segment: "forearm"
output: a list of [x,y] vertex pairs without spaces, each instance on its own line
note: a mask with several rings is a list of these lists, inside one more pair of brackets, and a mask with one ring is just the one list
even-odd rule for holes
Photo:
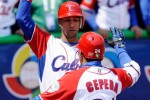
[[128,54],[127,53],[125,49],[126,48],[121,47],[123,48],[121,48],[117,46],[114,47],[116,51],[120,61],[121,67],[123,67],[126,63],[130,63],[132,60]]
[[16,18],[18,24],[22,30],[26,39],[29,40],[31,39],[34,29],[35,25],[34,21],[31,19],[30,14],[31,2],[26,0],[20,0],[18,9],[17,13]]
[[129,56],[124,48],[118,48],[116,45],[115,47],[116,51],[120,61],[121,65],[122,66],[125,71],[126,69],[127,74],[132,78],[132,84],[130,86],[134,85],[137,81],[139,78],[141,73],[139,64],[131,59],[130,56]]

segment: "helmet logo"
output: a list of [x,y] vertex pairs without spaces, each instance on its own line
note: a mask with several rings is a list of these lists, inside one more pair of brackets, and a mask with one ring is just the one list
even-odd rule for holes
[[75,11],[75,5],[69,5],[69,11]]
[[95,53],[100,53],[100,49],[95,49]]
[[88,56],[93,57],[94,55],[94,53],[90,52],[88,52]]
[[96,58],[99,58],[100,56],[100,49],[95,49],[95,54]]

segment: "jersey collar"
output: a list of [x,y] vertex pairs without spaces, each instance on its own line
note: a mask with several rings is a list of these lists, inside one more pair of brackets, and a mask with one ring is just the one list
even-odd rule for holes
[[63,42],[70,46],[74,46],[78,44],[78,42]]
[[82,65],[82,67],[86,66],[93,67],[102,67],[101,62],[99,61],[90,61],[92,62],[88,62]]

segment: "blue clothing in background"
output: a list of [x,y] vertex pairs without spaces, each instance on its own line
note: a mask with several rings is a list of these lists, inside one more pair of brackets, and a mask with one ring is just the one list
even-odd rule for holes
[[143,20],[145,25],[148,26],[150,25],[150,0],[140,0],[140,6]]

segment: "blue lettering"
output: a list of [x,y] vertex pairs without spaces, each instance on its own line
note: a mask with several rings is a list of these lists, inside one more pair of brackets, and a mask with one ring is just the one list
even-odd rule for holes
[[67,63],[65,63],[61,66],[61,70],[62,70],[65,71],[63,70],[69,71],[69,65],[71,64]]
[[[52,67],[53,71],[58,72],[56,71],[63,70],[61,71],[67,70],[65,71],[74,70],[82,67],[79,65],[79,59],[72,60],[74,61],[70,63],[65,63],[66,58],[64,57],[66,56],[60,55],[56,57],[55,57],[53,61],[52,62]],[[59,60],[63,60],[65,62],[60,66],[58,66],[57,63],[59,63]]]
[[78,62],[79,64],[79,59],[75,59],[71,64],[70,66],[70,70],[74,70],[81,67],[79,65]]
[[111,0],[108,0],[107,2],[107,6],[110,8],[112,8],[121,4],[122,4],[127,1],[128,2],[130,1],[128,0],[115,0],[117,1],[112,4]]
[[[59,55],[61,56],[57,56],[56,59],[55,57],[52,63],[52,67],[53,71],[59,71],[60,69],[61,68],[57,66],[56,68],[55,66],[55,62],[56,64],[57,59],[61,58],[61,60],[65,61],[65,57],[63,55]],[[59,63],[58,61],[57,63]]]

